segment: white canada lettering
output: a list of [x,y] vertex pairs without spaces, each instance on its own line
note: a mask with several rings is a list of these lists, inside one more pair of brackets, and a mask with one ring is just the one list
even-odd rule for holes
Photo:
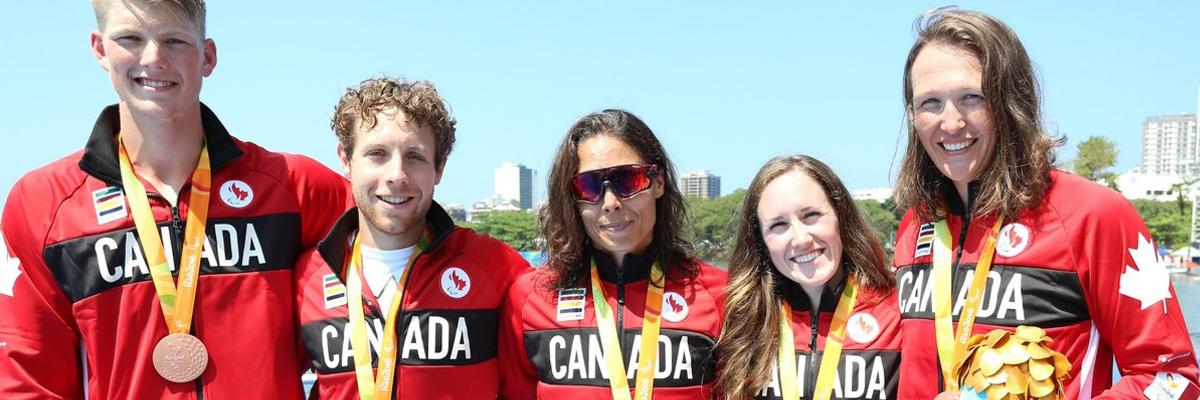
[[[200,256],[208,266],[231,267],[242,267],[267,264],[266,254],[253,224],[246,224],[244,234],[240,235],[236,228],[229,224],[213,224],[213,236],[206,236]],[[108,283],[115,283],[123,279],[129,280],[150,275],[142,245],[134,231],[124,233],[123,246],[119,246],[119,241],[110,237],[100,237],[93,246],[95,258],[101,278]],[[161,227],[159,236],[163,241],[164,253],[168,267],[173,272],[176,268],[174,235],[169,227]],[[114,252],[123,255],[123,262],[117,265],[109,255]]]
[[[548,371],[555,380],[597,379],[608,380],[607,364],[604,358],[603,347],[598,334],[571,334],[551,336],[547,342],[546,347],[549,362]],[[695,379],[698,373],[693,370],[693,358],[691,346],[687,335],[676,338],[659,335],[658,340],[658,347],[654,371],[654,379]],[[635,335],[630,344],[632,348],[629,358],[625,364],[626,379],[635,379],[640,353],[642,335]]]
[[438,316],[430,316],[424,319],[425,329],[421,327],[422,319],[418,318],[411,318],[405,330],[405,335],[402,346],[401,357],[408,359],[431,360],[455,360],[471,358],[470,337],[465,317],[458,317],[454,327],[453,340],[451,340],[451,322],[445,318]]
[[[832,389],[832,398],[853,398],[886,399],[888,395],[884,363],[880,356],[866,356],[851,354],[844,354],[835,373]],[[761,398],[781,398],[782,394],[777,363],[773,363],[772,370],[772,377],[769,383],[758,392],[757,396]],[[806,380],[809,354],[798,354],[796,360],[797,378],[796,376],[797,388],[806,388]]]
[[[1011,273],[1006,281],[999,271],[989,271],[977,318],[1013,319],[1019,321],[1025,321],[1023,285],[1023,273]],[[900,293],[899,306],[902,313],[923,313],[932,312],[932,273],[926,274],[927,270],[917,271],[915,279],[913,269],[906,269],[897,280]],[[974,275],[974,270],[968,270],[957,289],[954,304],[953,315],[960,315],[966,301],[968,287],[967,283],[971,282]]]

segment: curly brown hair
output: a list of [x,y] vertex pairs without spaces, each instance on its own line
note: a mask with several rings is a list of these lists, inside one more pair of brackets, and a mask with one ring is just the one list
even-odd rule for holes
[[1065,138],[1052,138],[1042,129],[1040,112],[1040,91],[1030,58],[1015,32],[1000,20],[980,12],[947,8],[941,8],[924,13],[913,24],[919,36],[910,50],[904,69],[903,93],[908,131],[907,147],[900,165],[895,194],[896,203],[903,208],[913,208],[920,219],[926,221],[941,217],[948,206],[944,196],[955,193],[953,183],[940,172],[923,148],[913,118],[913,89],[911,69],[919,53],[930,43],[947,45],[968,51],[979,59],[982,70],[982,88],[988,111],[995,126],[996,146],[990,160],[978,176],[978,194],[972,199],[973,209],[966,211],[974,215],[1001,213],[1012,216],[1022,209],[1039,203],[1050,184],[1049,172],[1055,160],[1053,148],[1065,142]]
[[[721,365],[718,384],[727,399],[749,399],[771,380],[773,362],[778,355],[779,324],[782,317],[778,306],[786,287],[795,283],[778,272],[771,260],[762,235],[763,230],[757,215],[758,206],[765,188],[777,178],[791,171],[799,171],[816,181],[829,201],[838,220],[839,237],[844,245],[840,270],[855,273],[861,287],[885,292],[894,286],[894,275],[886,264],[884,249],[847,189],[834,172],[822,162],[805,154],[773,158],[761,167],[749,186],[741,207],[735,245],[729,265],[729,283],[727,288],[726,315],[737,317],[723,320],[722,334],[717,345]],[[879,300],[863,298],[863,303]]]
[[393,108],[400,110],[406,117],[422,126],[430,127],[435,136],[436,148],[435,161],[438,171],[442,170],[455,142],[456,122],[450,114],[449,108],[432,83],[422,80],[412,81],[382,77],[365,80],[356,87],[348,88],[336,106],[331,122],[331,126],[338,138],[342,153],[351,154],[355,144],[355,129],[369,130],[374,128],[377,122],[376,115],[381,111]]
[[694,278],[700,270],[689,251],[691,247],[682,237],[682,228],[686,211],[683,197],[677,186],[675,170],[661,143],[647,125],[632,113],[617,109],[608,109],[582,117],[570,128],[557,149],[548,177],[547,203],[539,212],[539,233],[545,239],[544,250],[547,256],[547,267],[553,274],[546,284],[552,290],[575,286],[587,276],[589,265],[584,258],[592,249],[590,240],[584,230],[571,180],[578,172],[580,163],[578,152],[579,145],[586,139],[601,135],[610,135],[630,146],[644,162],[658,166],[664,185],[664,194],[655,201],[656,221],[653,231],[652,251],[669,279],[682,281]]

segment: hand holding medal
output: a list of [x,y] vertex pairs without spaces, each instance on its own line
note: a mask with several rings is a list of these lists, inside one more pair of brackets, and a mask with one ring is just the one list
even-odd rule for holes
[[997,329],[985,335],[975,335],[970,339],[966,356],[958,367],[958,382],[962,390],[960,399],[1058,399],[1064,397],[1063,381],[1069,377],[1071,365],[1064,355],[1043,344],[1052,341],[1041,328],[1020,325],[1014,332]]

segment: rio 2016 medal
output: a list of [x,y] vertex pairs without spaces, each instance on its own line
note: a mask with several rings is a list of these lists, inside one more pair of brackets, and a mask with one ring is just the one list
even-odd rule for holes
[[183,383],[196,380],[204,371],[208,362],[208,353],[203,343],[197,337],[183,333],[175,333],[167,336],[160,340],[153,351],[153,364],[159,375],[169,381],[177,383]]

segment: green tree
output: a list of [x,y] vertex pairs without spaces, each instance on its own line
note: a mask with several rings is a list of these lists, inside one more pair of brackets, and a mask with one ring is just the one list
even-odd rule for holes
[[472,222],[460,222],[459,225],[490,236],[506,243],[519,251],[531,251],[536,250],[537,227],[536,214],[524,211],[496,211],[484,215]]
[[1185,200],[1180,204],[1174,201],[1158,201],[1146,199],[1136,199],[1131,202],[1147,226],[1156,244],[1174,248],[1186,245],[1190,238],[1190,227],[1191,217],[1190,213],[1191,201]]
[[1074,164],[1076,174],[1093,181],[1103,181],[1111,188],[1117,191],[1116,174],[1104,170],[1115,165],[1118,154],[1115,143],[1102,136],[1092,136],[1077,145],[1077,157]]
[[715,199],[705,199],[697,197],[689,197],[685,199],[688,215],[684,228],[684,237],[693,245],[697,256],[711,263],[719,265],[726,265],[734,244],[737,229],[740,222],[737,215],[746,193],[744,189],[740,189],[732,193]]
[[890,200],[882,203],[874,200],[858,200],[856,201],[861,212],[867,220],[877,237],[884,246],[890,259],[894,248],[895,234],[898,228],[899,218],[894,210],[887,207],[892,204]]

